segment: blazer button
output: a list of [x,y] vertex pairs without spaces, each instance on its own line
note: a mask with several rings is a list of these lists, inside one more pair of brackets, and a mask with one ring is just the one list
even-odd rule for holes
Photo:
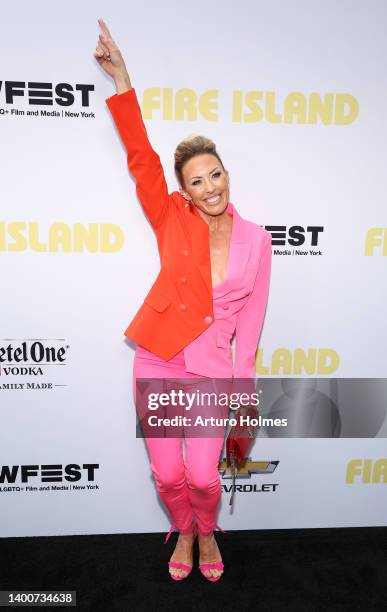
[[229,309],[229,305],[227,304],[225,304],[221,307],[225,310],[228,310]]
[[212,321],[213,320],[211,316],[207,315],[204,319],[205,323],[210,324]]
[[188,256],[189,255],[189,251],[185,249],[184,251],[183,249],[183,254],[184,256]]
[[180,304],[180,309],[181,311],[185,311],[186,309],[186,305],[184,304]]
[[185,277],[181,277],[180,281],[182,282],[180,283],[186,284],[187,282],[187,278]]

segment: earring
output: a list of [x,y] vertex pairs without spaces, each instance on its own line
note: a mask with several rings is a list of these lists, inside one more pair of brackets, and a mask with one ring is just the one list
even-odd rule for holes
[[189,199],[188,201],[186,197],[186,195],[185,197],[181,191],[180,190],[180,195],[186,200],[185,207],[188,207],[190,203]]

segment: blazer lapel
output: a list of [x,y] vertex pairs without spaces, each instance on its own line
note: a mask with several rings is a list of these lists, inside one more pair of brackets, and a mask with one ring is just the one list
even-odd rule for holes
[[227,277],[225,281],[214,288],[218,297],[228,294],[231,291],[240,283],[244,275],[250,252],[251,247],[246,229],[246,222],[241,218],[233,204],[229,202],[226,210],[233,215],[233,222],[228,262],[227,271]]
[[[226,211],[233,215],[233,221],[227,268],[227,277],[225,281],[213,287],[219,297],[226,294],[233,289],[243,277],[248,260],[251,246],[248,239],[248,235],[246,229],[246,222],[241,218],[233,204],[229,201]],[[188,218],[187,220],[190,234],[192,254],[194,258],[205,284],[212,298],[211,258],[210,257],[208,224],[202,218],[194,206],[189,205],[186,209]]]

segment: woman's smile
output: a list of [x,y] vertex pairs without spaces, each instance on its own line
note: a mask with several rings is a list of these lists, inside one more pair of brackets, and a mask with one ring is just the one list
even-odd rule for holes
[[218,194],[214,196],[212,196],[210,197],[205,199],[206,204],[212,205],[216,204],[220,201],[221,195],[222,194]]

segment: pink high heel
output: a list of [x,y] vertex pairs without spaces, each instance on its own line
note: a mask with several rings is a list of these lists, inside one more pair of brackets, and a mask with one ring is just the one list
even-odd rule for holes
[[[222,561],[217,561],[219,562],[212,562],[199,564],[199,568],[203,576],[208,580],[214,582],[219,580],[223,574],[223,570],[222,573],[216,576],[212,575],[206,575],[205,572],[211,569],[224,570],[224,565]],[[227,533],[218,525],[214,526],[224,533]]]
[[[190,574],[192,570],[192,566],[188,566],[188,565],[182,562],[169,561],[168,564],[169,568],[181,569],[187,573],[183,576],[175,575],[169,572],[172,579],[179,581],[187,578],[189,574]],[[167,542],[171,534],[171,533],[175,526],[175,524],[173,524],[170,529],[163,544]],[[193,528],[194,537],[193,542],[197,536],[197,529],[195,524]]]

